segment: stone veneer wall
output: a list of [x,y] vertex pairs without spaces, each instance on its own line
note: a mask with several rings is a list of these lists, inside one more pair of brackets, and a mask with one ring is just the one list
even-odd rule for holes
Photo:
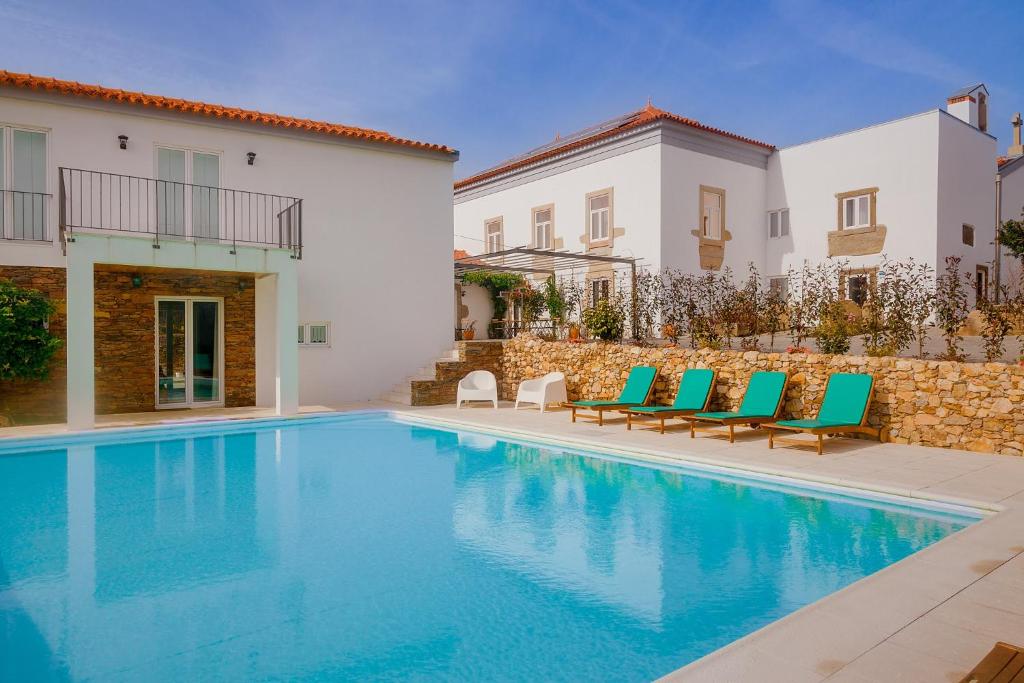
[[[44,380],[17,380],[0,382],[0,420],[7,412],[19,423],[35,423],[64,422],[66,418],[66,350],[62,345],[52,358],[48,377]],[[66,272],[64,268],[50,267],[25,267],[0,265],[0,279],[8,279],[20,287],[39,290],[54,302],[56,310],[49,322],[49,330],[63,341],[66,337]]]
[[639,347],[597,343],[577,344],[543,341],[535,337],[521,337],[503,343],[499,393],[506,400],[513,398],[519,382],[555,370],[566,372],[569,399],[609,399],[618,394],[630,367],[636,364],[656,365],[660,371],[653,402],[670,404],[683,371],[689,367],[708,367],[717,370],[716,393],[712,403],[712,410],[736,409],[750,375],[756,370],[788,370],[792,375],[783,413],[786,418],[814,417],[829,374],[836,372],[869,372],[875,376],[875,390],[868,423],[882,428],[884,441],[1018,455],[1024,453],[1024,367],[995,363],[966,363],[886,357],[841,356]]
[[503,348],[502,341],[480,340],[482,341],[457,341],[458,360],[438,360],[435,364],[435,378],[430,380],[412,380],[411,385],[411,405],[417,406],[430,405],[438,405],[454,403],[456,399],[457,385],[460,379],[473,370],[490,370],[501,382]]
[[[155,411],[155,296],[195,296],[224,297],[225,405],[230,406],[255,406],[255,292],[253,276],[202,271],[97,267],[94,277],[95,297],[96,414]],[[0,386],[0,415],[7,413],[19,424],[63,422],[66,418],[66,355],[63,346],[54,357],[47,380],[3,382]],[[63,268],[0,266],[0,278],[10,279],[20,286],[38,289],[54,300],[58,309],[50,322],[51,332],[66,340],[66,274]],[[134,274],[142,275],[142,286],[134,288],[131,281]]]
[[[150,411],[155,409],[155,296],[174,296],[222,297],[224,301],[224,388],[225,406],[255,406],[255,290],[253,276],[202,271],[97,267],[94,278],[95,290],[96,409],[98,414]],[[131,281],[135,273],[142,277],[142,285],[136,288]]]

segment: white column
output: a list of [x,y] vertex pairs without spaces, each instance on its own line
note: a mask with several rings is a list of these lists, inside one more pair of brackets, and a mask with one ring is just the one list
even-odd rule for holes
[[297,334],[298,318],[298,293],[297,272],[296,268],[284,268],[276,275],[276,326],[277,332],[276,345],[277,349],[276,411],[277,415],[294,415],[298,410],[299,405],[298,354]]
[[66,278],[67,335],[66,343],[67,373],[67,418],[69,429],[92,429],[95,425],[94,331],[94,288],[92,260],[69,249]]
[[262,407],[275,407],[277,398],[277,328],[276,319],[277,297],[277,275],[266,275],[255,279],[255,309],[256,405]]

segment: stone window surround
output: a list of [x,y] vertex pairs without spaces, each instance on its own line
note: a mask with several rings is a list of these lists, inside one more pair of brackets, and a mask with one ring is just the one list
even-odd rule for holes
[[[874,230],[877,226],[877,194],[879,191],[879,187],[870,187],[837,193],[835,196],[837,200],[837,223],[836,230],[851,233],[859,231],[866,232]],[[844,219],[844,204],[846,199],[864,195],[869,195],[869,225],[855,228],[845,228]]]
[[[555,203],[549,203],[530,208],[531,219],[530,223],[531,229],[531,237],[530,241],[531,247],[535,248],[558,249],[558,241],[555,231]],[[538,243],[537,238],[537,223],[536,219],[538,213],[545,210],[550,211],[549,228],[549,246],[545,247],[541,247]]]
[[[614,214],[614,187],[605,188],[587,193],[585,199],[585,232],[584,232],[586,243],[588,249],[605,246],[610,246],[613,240],[615,227]],[[591,233],[591,212],[590,207],[592,199],[597,198],[603,196],[608,196],[608,233],[607,237],[600,239],[593,239]]]
[[851,268],[843,270],[840,275],[839,290],[839,295],[842,300],[851,300],[849,296],[848,280],[852,277],[863,276],[867,276],[868,280],[868,286],[873,289],[877,284],[878,265],[869,267]]
[[[504,235],[503,216],[498,216],[484,220],[484,241],[485,253],[492,253],[495,251],[501,251],[505,246]],[[498,244],[499,248],[496,250],[491,250],[491,242],[490,238],[491,234],[490,229],[496,223],[498,227],[497,236],[498,234]]]
[[[698,205],[699,209],[698,220],[698,228],[701,238],[708,241],[717,243],[724,242],[724,236],[726,232],[726,190],[722,188],[702,184],[699,187],[699,197]],[[714,194],[720,196],[720,218],[719,235],[717,238],[704,235],[704,202],[705,194]]]

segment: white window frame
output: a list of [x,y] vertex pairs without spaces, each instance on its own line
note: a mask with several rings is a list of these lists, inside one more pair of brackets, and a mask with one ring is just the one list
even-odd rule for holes
[[[702,238],[717,241],[723,240],[726,229],[726,193],[725,189],[705,185],[701,185],[699,189],[700,226],[699,230]],[[706,203],[708,196],[718,196],[717,222],[714,226],[710,224],[708,212],[710,206]]]
[[[532,217],[534,244],[537,249],[554,249],[554,205],[545,205],[532,209]],[[548,219],[545,221],[538,221],[538,216],[544,211],[548,212]],[[543,241],[539,239],[542,229],[545,237]]]
[[[498,217],[485,220],[484,230],[485,234],[485,253],[493,253],[502,251],[504,247],[503,222],[503,217]],[[493,226],[497,226],[497,230],[492,232]]]
[[[191,146],[186,146],[156,142],[153,146],[153,179],[159,182],[159,154],[161,149],[167,150],[178,151],[185,153],[184,184],[189,185],[194,185],[194,154],[216,156],[218,160],[218,189],[226,188],[225,179],[224,154],[222,150]],[[183,219],[184,223],[184,239],[193,240],[194,230],[192,211],[195,200],[195,194],[193,189],[192,201],[185,202]],[[226,224],[225,208],[218,198],[217,216],[219,237],[223,237]],[[169,238],[174,240],[175,234],[160,234],[161,239]],[[155,206],[154,211],[159,209]]]
[[[320,320],[300,323],[298,327],[299,335],[298,346],[305,348],[331,348],[331,322]],[[325,329],[326,338],[324,342],[312,342],[312,332],[311,328],[323,326]]]
[[[610,300],[612,293],[612,283],[610,277],[599,277],[590,279],[591,306],[595,306],[600,300]],[[600,293],[601,288],[606,291]]]
[[[13,152],[14,131],[19,131],[44,134],[45,138],[45,153],[43,217],[44,242],[52,242],[55,232],[51,225],[50,196],[52,159],[51,129],[42,127],[0,121],[0,137],[2,137],[2,150],[0,150],[0,165],[2,165],[2,176],[0,186],[0,238],[14,239],[14,222],[13,177],[14,173]],[[27,240],[31,242],[41,242],[36,240]]]
[[[586,198],[587,216],[587,232],[589,242],[594,243],[606,242],[610,240],[612,229],[612,191],[608,189],[589,193]],[[597,209],[593,208],[594,200],[606,198],[609,206]],[[595,216],[598,217],[597,230],[595,230]]]
[[[789,236],[791,231],[789,215],[789,208],[782,208],[767,212],[768,232],[770,240]],[[776,222],[773,227],[773,219]],[[773,228],[774,226],[775,230],[773,234]]]
[[[843,230],[854,229],[871,227],[871,205],[872,197],[871,193],[861,194],[843,198]],[[848,222],[848,207],[853,204],[853,214],[856,221],[852,224]],[[860,203],[862,199],[866,204],[865,212],[866,216],[862,215]]]
[[[179,296],[167,295],[153,297],[154,325],[154,406],[156,410],[211,407],[219,407],[225,405],[226,393],[225,379],[226,359],[225,331],[226,323],[224,312],[225,306],[224,297],[191,296]],[[162,301],[185,302],[185,355],[186,400],[182,403],[174,403],[160,404],[159,377],[160,349],[160,327],[159,306]],[[191,305],[195,302],[213,302],[217,304],[218,327],[217,331],[218,375],[219,398],[215,401],[199,402],[194,400],[193,394],[194,388],[188,378],[194,377],[193,332],[193,310]]]

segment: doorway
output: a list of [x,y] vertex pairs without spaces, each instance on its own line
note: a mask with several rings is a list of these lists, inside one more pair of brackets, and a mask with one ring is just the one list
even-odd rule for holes
[[157,297],[155,302],[156,404],[157,409],[216,406],[223,405],[223,300],[216,298],[188,297]]

